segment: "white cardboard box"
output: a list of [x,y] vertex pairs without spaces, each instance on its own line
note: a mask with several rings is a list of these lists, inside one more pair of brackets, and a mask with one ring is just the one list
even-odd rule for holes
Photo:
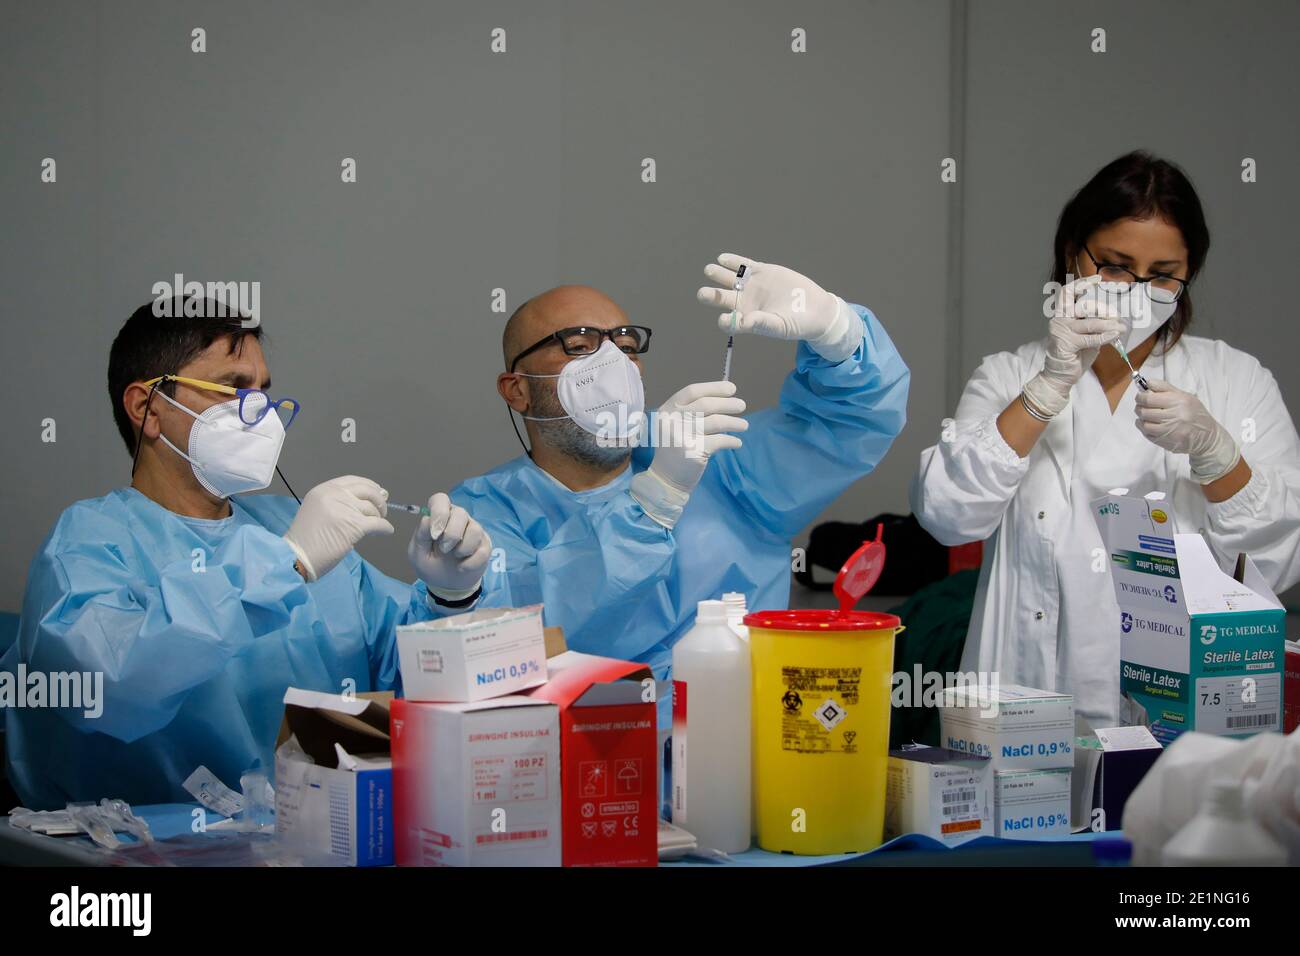
[[995,835],[999,837],[1037,839],[1047,836],[1068,835],[1071,831],[1070,821],[1071,801],[1071,768],[1055,768],[1040,770],[994,771]]
[[914,745],[890,751],[888,760],[885,838],[890,839],[909,833],[923,834],[948,845],[955,845],[980,835],[993,835],[993,814],[992,767],[988,758],[961,754],[947,749]]
[[391,710],[396,864],[404,866],[560,866],[562,860],[559,708],[552,703],[533,697],[509,696],[471,703],[428,703],[396,699]]
[[1033,689],[1017,685],[968,685],[946,688],[940,713],[942,746],[960,753],[989,757],[995,770],[1012,769],[1042,769],[1072,766],[1075,723],[1072,695]]
[[389,738],[389,706],[391,694],[359,695],[351,698],[288,687],[284,698],[285,714],[276,753],[276,834],[287,844],[314,854],[327,855],[348,866],[382,866],[394,863],[391,800],[392,778]]
[[433,621],[398,626],[396,630],[404,697],[412,701],[469,702],[512,694],[547,682],[547,660],[541,604],[519,609],[481,609]]

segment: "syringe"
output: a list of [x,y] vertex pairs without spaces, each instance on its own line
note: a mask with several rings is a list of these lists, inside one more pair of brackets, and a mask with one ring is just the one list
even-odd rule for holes
[[430,512],[427,506],[417,506],[406,504],[402,504],[389,501],[387,504],[387,510],[396,510],[422,516],[429,516]]
[[734,330],[738,317],[739,293],[743,290],[746,267],[743,263],[737,271],[737,277],[732,287],[737,293],[735,306],[732,311],[731,322],[731,328],[732,332],[729,336],[725,352],[723,375],[722,381],[729,382],[730,378],[732,359],[734,347]]
[[1144,377],[1134,368],[1125,348],[1123,344],[1117,339],[1111,343],[1124,360],[1131,373],[1132,379],[1142,391],[1150,391],[1150,386]]

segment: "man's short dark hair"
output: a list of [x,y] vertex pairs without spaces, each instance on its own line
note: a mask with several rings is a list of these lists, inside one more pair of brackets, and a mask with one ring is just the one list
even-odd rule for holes
[[[229,315],[230,308],[212,299],[205,299],[199,314],[216,318],[191,317],[195,310],[192,302],[186,315],[186,298],[177,297],[171,304],[171,317],[155,315],[155,302],[151,300],[134,311],[117,334],[110,351],[107,381],[115,424],[129,452],[134,454],[136,442],[134,425],[126,413],[123,401],[125,389],[133,382],[148,380],[164,374],[176,373],[220,338],[229,337],[231,355],[239,348],[246,335],[261,340],[261,324],[245,327],[240,314]],[[175,395],[175,383],[167,382],[159,387],[170,396]]]

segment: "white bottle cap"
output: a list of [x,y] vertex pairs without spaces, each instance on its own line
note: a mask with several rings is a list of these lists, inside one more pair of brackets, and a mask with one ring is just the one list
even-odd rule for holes
[[697,623],[719,623],[726,624],[727,620],[726,606],[724,602],[719,600],[704,600],[698,602],[697,611]]

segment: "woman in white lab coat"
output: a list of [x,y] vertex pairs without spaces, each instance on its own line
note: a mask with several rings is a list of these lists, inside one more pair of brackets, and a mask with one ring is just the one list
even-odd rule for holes
[[[1072,692],[1079,713],[1100,728],[1122,723],[1119,678],[1120,618],[1103,544],[1088,502],[1118,486],[1138,495],[1164,491],[1173,532],[1201,531],[1222,563],[1247,551],[1276,592],[1300,581],[1300,441],[1273,377],[1255,358],[1222,342],[1185,334],[1193,316],[1189,287],[1205,261],[1210,240],[1198,197],[1181,169],[1139,151],[1109,163],[1069,201],[1061,216],[1054,244],[1054,281],[1058,285],[1048,337],[984,359],[967,385],[942,441],[924,451],[911,490],[912,507],[922,525],[944,545],[987,539],[962,669],[998,672],[1002,682]],[[1112,341],[1118,339],[1152,390],[1140,391]]]

